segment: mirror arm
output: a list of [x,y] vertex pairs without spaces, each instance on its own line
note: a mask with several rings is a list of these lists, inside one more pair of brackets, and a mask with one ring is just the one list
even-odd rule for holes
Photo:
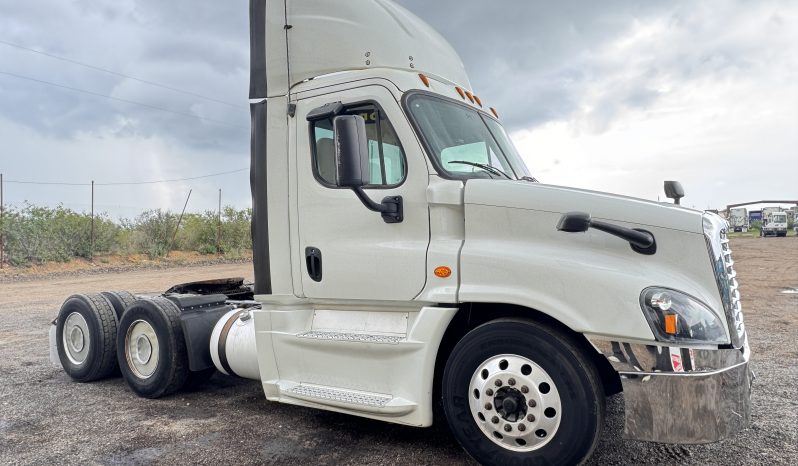
[[626,240],[632,245],[644,250],[650,248],[655,245],[654,236],[648,232],[635,229],[631,229],[612,224],[605,222],[595,220],[591,220],[590,225],[591,227]]
[[353,187],[351,188],[367,209],[383,214],[382,215],[383,220],[387,223],[401,223],[403,219],[403,205],[401,196],[388,196],[384,198],[381,203],[377,203],[367,196],[361,187]]

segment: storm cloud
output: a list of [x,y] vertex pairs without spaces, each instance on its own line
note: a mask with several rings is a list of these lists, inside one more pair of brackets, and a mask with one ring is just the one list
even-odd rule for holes
[[[547,182],[656,198],[663,179],[681,179],[687,188],[687,203],[703,209],[763,197],[798,197],[795,174],[798,169],[798,5],[788,1],[711,0],[704,2],[592,2],[401,0],[401,4],[426,20],[450,41],[464,61],[476,93],[491,106],[496,107],[534,174]],[[0,0],[0,170],[7,180],[102,182],[180,178],[248,167],[248,1],[94,0],[16,2]],[[223,187],[225,202],[241,207],[249,205],[248,175],[242,172],[193,182],[103,188],[98,194],[99,208],[124,217],[152,207],[180,208],[188,189],[194,189],[190,209],[213,209],[218,189]],[[86,209],[88,197],[83,187],[6,184],[6,199]],[[105,73],[73,62],[115,71]],[[70,59],[61,60],[28,49]]]

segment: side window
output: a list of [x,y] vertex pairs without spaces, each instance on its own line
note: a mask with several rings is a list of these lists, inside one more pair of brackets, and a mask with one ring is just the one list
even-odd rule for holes
[[[399,139],[387,118],[375,105],[367,104],[347,109],[343,114],[354,115],[359,115],[364,118],[366,125],[366,132],[368,140],[370,164],[370,177],[371,183],[366,187],[375,188],[388,188],[400,185],[406,176],[405,157]],[[335,186],[336,178],[335,152],[333,139],[332,120],[326,119],[311,123],[313,169],[318,179],[326,185]]]

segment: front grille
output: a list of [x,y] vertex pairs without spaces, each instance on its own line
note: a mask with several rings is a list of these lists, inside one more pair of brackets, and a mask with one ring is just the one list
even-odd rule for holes
[[727,223],[718,217],[712,218],[705,215],[705,231],[707,235],[707,241],[714,272],[730,331],[732,344],[736,347],[740,347],[745,339],[745,328],[738,284],[727,233]]

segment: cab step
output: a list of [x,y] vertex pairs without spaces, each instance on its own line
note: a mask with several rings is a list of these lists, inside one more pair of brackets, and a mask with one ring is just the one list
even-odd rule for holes
[[407,400],[389,395],[316,385],[308,384],[297,384],[291,387],[287,387],[281,390],[281,396],[350,410],[377,413],[384,415],[404,415],[416,409],[417,405]]
[[405,336],[386,335],[376,334],[353,333],[326,331],[309,331],[295,335],[300,338],[335,341],[354,342],[381,344],[397,344],[406,339]]

